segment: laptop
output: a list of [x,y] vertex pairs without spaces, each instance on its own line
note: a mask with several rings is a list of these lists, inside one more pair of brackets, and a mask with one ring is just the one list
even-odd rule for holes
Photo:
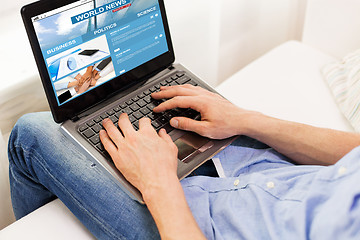
[[195,119],[202,118],[199,113],[191,109],[174,109],[161,114],[156,114],[151,110],[165,100],[155,100],[151,98],[151,93],[159,90],[161,86],[188,84],[199,86],[214,92],[212,88],[180,64],[174,64],[175,59],[163,0],[42,0],[23,7],[21,11],[23,20],[38,68],[41,79],[55,123],[61,124],[61,131],[67,137],[96,165],[112,178],[133,199],[143,203],[141,193],[127,181],[117,169],[100,141],[99,132],[102,128],[102,119],[109,118],[116,124],[121,113],[127,112],[135,129],[138,129],[139,118],[147,117],[152,120],[152,125],[157,131],[164,127],[178,148],[178,178],[182,179],[232,142],[234,138],[222,140],[212,140],[193,133],[175,129],[170,126],[169,121],[173,116],[184,116]]

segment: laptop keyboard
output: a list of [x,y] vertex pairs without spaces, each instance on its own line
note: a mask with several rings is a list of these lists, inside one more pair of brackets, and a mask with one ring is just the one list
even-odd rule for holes
[[105,156],[108,157],[108,156],[100,140],[99,133],[102,128],[103,130],[102,121],[108,117],[117,127],[119,116],[123,113],[127,113],[130,121],[135,129],[139,130],[139,120],[144,117],[147,117],[151,119],[151,123],[155,130],[158,131],[163,128],[168,132],[168,133],[174,129],[170,126],[170,119],[176,116],[183,116],[194,119],[200,117],[199,113],[191,109],[182,109],[178,108],[161,113],[154,113],[152,109],[166,100],[156,100],[151,97],[151,93],[159,91],[161,86],[167,86],[189,84],[196,86],[199,85],[184,73],[177,73],[146,90],[134,96],[126,102],[122,102],[112,108],[107,110],[88,121],[80,125],[77,131],[86,139],[101,153]]

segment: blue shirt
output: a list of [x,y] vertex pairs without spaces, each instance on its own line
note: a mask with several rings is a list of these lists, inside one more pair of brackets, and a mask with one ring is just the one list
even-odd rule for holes
[[217,155],[223,166],[226,178],[213,178],[202,176],[190,177],[182,180],[182,185],[190,207],[197,222],[208,239],[360,239],[360,148],[355,149],[333,166],[297,166],[289,163],[285,157],[271,149],[259,150],[235,146],[230,146]]

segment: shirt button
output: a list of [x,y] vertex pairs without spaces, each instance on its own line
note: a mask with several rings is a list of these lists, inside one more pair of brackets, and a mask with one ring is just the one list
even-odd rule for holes
[[339,175],[343,175],[347,172],[347,168],[346,168],[342,166],[343,167],[340,167],[338,171]]
[[234,181],[234,186],[238,186],[240,182],[240,180],[238,179]]
[[274,182],[269,182],[265,185],[267,185],[267,187],[271,189],[275,187],[275,186]]

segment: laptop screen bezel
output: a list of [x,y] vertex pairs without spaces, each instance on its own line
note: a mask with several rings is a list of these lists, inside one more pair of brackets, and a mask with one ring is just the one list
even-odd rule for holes
[[57,97],[53,89],[46,65],[34,27],[31,18],[58,8],[79,1],[77,0],[42,0],[25,6],[21,9],[21,13],[34,56],[48,101],[55,122],[60,123],[73,118],[78,115],[83,111],[104,100],[115,93],[128,88],[134,84],[145,80],[147,76],[154,74],[170,66],[175,61],[175,57],[173,48],[167,19],[163,0],[158,0],[168,46],[168,51],[161,55],[139,66],[134,69],[103,84],[67,102],[62,105],[58,105]]

